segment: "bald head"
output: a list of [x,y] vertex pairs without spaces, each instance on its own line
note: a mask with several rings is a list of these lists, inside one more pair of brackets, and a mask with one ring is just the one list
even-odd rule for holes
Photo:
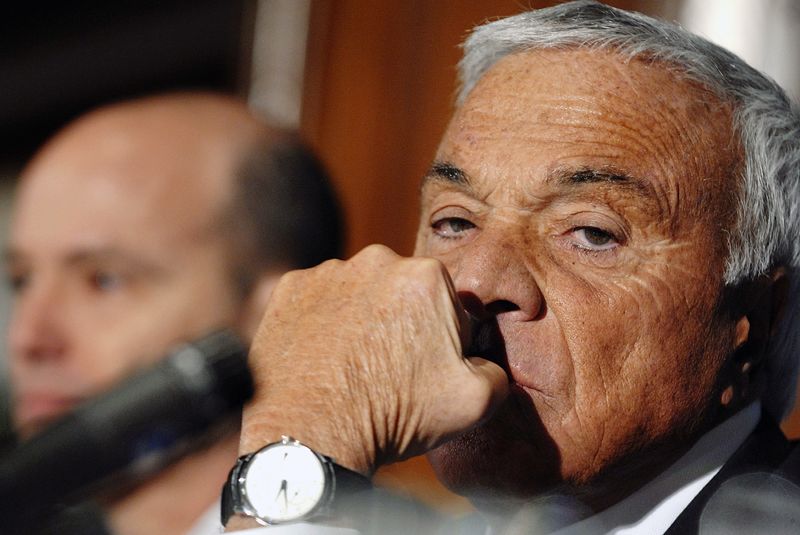
[[279,136],[251,114],[244,104],[232,98],[210,94],[175,94],[149,98],[108,106],[87,114],[67,127],[42,148],[23,173],[20,203],[24,203],[28,191],[47,190],[52,196],[73,195],[82,190],[85,202],[100,194],[107,205],[114,199],[129,203],[138,198],[154,213],[160,212],[177,223],[200,226],[230,198],[235,171],[252,148],[261,143],[269,143]]

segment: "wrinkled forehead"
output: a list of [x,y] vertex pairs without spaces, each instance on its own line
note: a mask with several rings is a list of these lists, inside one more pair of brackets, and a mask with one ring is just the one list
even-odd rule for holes
[[454,160],[472,176],[495,181],[499,178],[522,177],[526,183],[572,168],[617,172],[647,180],[669,198],[687,194],[698,203],[713,191],[734,192],[738,186],[739,144],[733,130],[731,106],[703,87],[686,79],[662,64],[637,60],[626,60],[612,50],[528,50],[506,56],[488,70],[456,111],[437,154],[439,160]]
[[[680,121],[680,130],[706,127],[709,119],[713,121],[715,131],[724,130],[721,139],[728,141],[731,134],[731,106],[708,89],[693,81],[676,67],[659,61],[628,57],[611,49],[590,49],[575,48],[520,51],[501,58],[486,72],[467,96],[459,111],[473,110],[486,105],[491,100],[490,106],[498,109],[513,107],[518,111],[536,104],[544,105],[549,102],[563,106],[565,111],[569,105],[591,107],[598,120],[648,123],[669,118]],[[666,127],[678,125],[660,124]]]

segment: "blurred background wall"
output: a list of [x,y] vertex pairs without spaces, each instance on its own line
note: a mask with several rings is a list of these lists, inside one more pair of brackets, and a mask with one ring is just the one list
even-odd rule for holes
[[[11,192],[18,170],[41,142],[65,122],[99,104],[161,90],[200,88],[229,92],[248,98],[252,106],[279,124],[299,127],[329,167],[343,202],[348,222],[350,255],[369,243],[381,242],[406,255],[413,251],[418,181],[429,164],[450,113],[460,43],[470,28],[488,18],[518,13],[524,6],[541,7],[559,2],[527,0],[461,0],[453,3],[436,0],[167,0],[124,3],[81,0],[67,3],[47,3],[46,7],[20,2],[10,2],[0,23],[0,213],[0,246],[5,238]],[[800,86],[798,52],[800,5],[793,0],[617,0],[606,3],[677,21],[737,52],[778,79],[796,97]],[[442,499],[443,490],[432,485],[425,462],[417,460],[384,472],[380,478],[458,510],[464,502]],[[0,292],[0,327],[4,329],[11,300],[5,287]],[[793,419],[788,428],[794,436],[800,435],[800,418]],[[4,363],[5,343],[0,344],[0,364]]]

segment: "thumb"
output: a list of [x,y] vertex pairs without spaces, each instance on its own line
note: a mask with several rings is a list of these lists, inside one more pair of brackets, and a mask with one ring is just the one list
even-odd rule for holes
[[473,375],[474,383],[470,391],[473,396],[473,419],[479,424],[484,422],[496,411],[509,395],[509,381],[506,372],[499,366],[493,362],[479,357],[468,357],[464,361]]

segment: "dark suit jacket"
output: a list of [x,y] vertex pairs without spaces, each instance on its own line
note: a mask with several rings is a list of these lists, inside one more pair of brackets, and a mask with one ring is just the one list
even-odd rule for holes
[[757,428],[682,513],[667,531],[667,535],[700,534],[704,535],[729,534],[800,534],[800,446],[787,440],[778,427],[767,416],[763,416]]

